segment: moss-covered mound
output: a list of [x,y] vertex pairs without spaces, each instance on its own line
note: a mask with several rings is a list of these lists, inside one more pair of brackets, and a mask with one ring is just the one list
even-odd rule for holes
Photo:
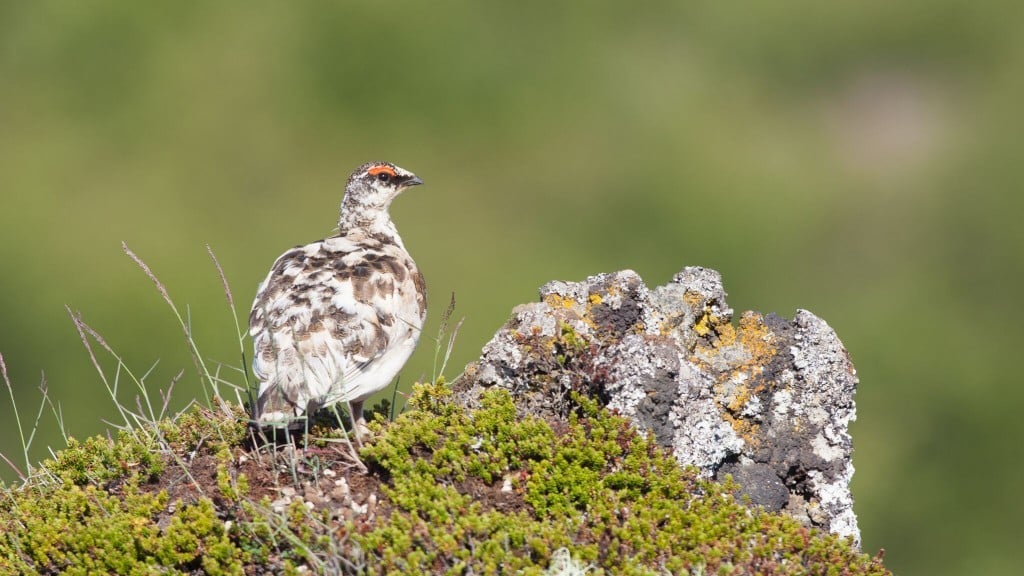
[[545,574],[569,568],[594,574],[889,574],[879,559],[862,554],[837,537],[810,530],[784,516],[753,511],[732,499],[732,486],[702,481],[621,419],[579,398],[580,408],[567,425],[517,417],[511,400],[504,391],[487,394],[481,408],[468,413],[452,402],[446,385],[430,385],[417,388],[413,410],[384,426],[359,455],[370,472],[365,475],[336,438],[321,437],[304,446],[275,451],[245,449],[245,428],[234,415],[198,410],[148,431],[123,432],[115,441],[97,437],[71,446],[40,467],[25,486],[4,490],[0,511],[0,569],[3,573],[142,574],[158,573],[213,574],[319,573],[466,574]]

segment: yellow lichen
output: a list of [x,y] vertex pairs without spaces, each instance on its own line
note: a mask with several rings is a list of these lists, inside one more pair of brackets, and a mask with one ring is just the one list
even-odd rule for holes
[[716,394],[724,403],[723,416],[746,442],[756,443],[759,425],[741,416],[751,398],[763,392],[768,384],[762,378],[766,367],[777,352],[774,334],[758,313],[746,312],[741,316],[737,327],[716,317],[707,309],[693,329],[699,334],[704,335],[714,332],[717,337],[709,346],[697,346],[692,360],[708,366],[714,358],[718,363],[724,360],[732,364],[721,372],[715,388]]
[[694,323],[693,330],[700,336],[707,336],[711,331],[711,315],[706,312]]
[[714,345],[717,347],[731,346],[736,342],[737,338],[736,330],[731,323],[718,321],[720,322],[713,325],[718,338]]
[[711,344],[715,348],[719,348],[731,345],[736,341],[736,333],[735,329],[730,322],[714,314],[710,308],[706,307],[701,315],[694,324],[693,329],[699,336],[708,336],[713,332],[718,338]]
[[757,448],[760,444],[761,440],[760,435],[760,425],[752,421],[737,417],[728,412],[724,412],[722,416],[730,425],[739,437],[751,448]]
[[548,306],[555,309],[559,308],[572,309],[576,304],[574,300],[570,298],[566,298],[558,294],[551,293],[545,296],[544,301]]
[[693,308],[699,306],[704,299],[704,297],[701,293],[692,291],[685,291],[682,296],[682,300],[688,307]]
[[677,313],[675,314],[671,314],[665,317],[658,325],[658,331],[661,336],[669,336],[679,328],[682,322],[684,315],[683,313]]
[[739,323],[739,339],[742,346],[749,352],[751,359],[747,366],[762,368],[777,352],[774,333],[763,321],[763,316],[755,312],[745,312],[741,317]]

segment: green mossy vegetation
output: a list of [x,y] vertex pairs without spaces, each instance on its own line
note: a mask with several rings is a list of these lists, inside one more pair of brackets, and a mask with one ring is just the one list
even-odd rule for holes
[[92,483],[80,485],[68,480],[56,485],[38,485],[8,492],[0,508],[3,534],[0,538],[0,570],[5,574],[149,574],[153,573],[184,574],[200,569],[206,574],[241,574],[243,565],[251,558],[234,543],[210,499],[200,499],[192,504],[176,503],[170,513],[168,493],[141,493],[138,484],[140,475],[129,475],[116,493]]
[[[136,574],[297,572],[304,564],[315,573],[444,574],[543,574],[561,549],[592,574],[888,574],[880,559],[860,553],[846,540],[805,528],[789,517],[750,510],[730,496],[733,486],[700,480],[693,470],[683,469],[649,437],[580,395],[574,398],[578,408],[565,426],[533,418],[518,418],[511,398],[503,391],[488,393],[480,409],[468,413],[452,401],[450,388],[442,383],[416,386],[413,409],[390,423],[375,422],[376,438],[359,453],[381,486],[375,518],[345,519],[328,509],[312,510],[297,499],[282,512],[273,512],[267,497],[255,499],[252,479],[232,468],[243,448],[244,428],[228,413],[217,419],[200,409],[159,425],[159,435],[123,432],[114,440],[98,437],[75,443],[41,466],[23,486],[3,489],[0,502],[0,573]],[[155,481],[162,474],[181,473],[187,452],[209,454],[216,462],[216,477],[203,496],[176,501]]]

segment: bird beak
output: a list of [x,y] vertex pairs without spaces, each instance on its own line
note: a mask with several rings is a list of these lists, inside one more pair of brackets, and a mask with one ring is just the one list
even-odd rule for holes
[[403,186],[408,187],[412,186],[421,185],[424,183],[419,177],[413,176],[411,179],[407,180],[403,183]]

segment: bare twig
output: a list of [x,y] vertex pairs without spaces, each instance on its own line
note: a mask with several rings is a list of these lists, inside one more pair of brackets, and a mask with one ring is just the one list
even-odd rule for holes
[[212,260],[222,282],[222,284],[229,306],[234,310],[234,302],[231,290],[223,270],[218,260],[209,244],[206,245],[208,253]]
[[[32,427],[32,430],[25,446],[26,453],[29,450],[33,442],[36,432],[39,428],[39,424],[46,405],[46,400],[45,395],[46,385],[45,372],[41,376],[41,380],[40,389],[44,395],[40,402],[36,417]],[[31,466],[29,466],[29,471],[31,471]]]
[[433,366],[432,381],[436,381],[438,377],[443,373],[443,365],[438,371],[438,360],[441,350],[441,343],[448,328],[448,324],[455,310],[456,302],[455,293],[452,292],[448,306],[442,315],[435,343],[434,359]]
[[[14,398],[13,387],[9,378],[6,365],[2,353],[0,353],[0,372],[8,390],[15,417],[16,423],[21,441],[26,466],[30,469],[30,463],[27,451],[27,445],[21,423],[18,409]],[[24,480],[25,476],[13,463],[4,456],[4,459],[19,476]]]
[[86,349],[92,363],[120,414],[126,426],[130,427],[131,421],[126,411],[117,398],[119,377],[111,384],[105,372],[99,363],[89,339],[90,337],[109,353],[118,359],[118,374],[120,374],[121,366],[120,360],[103,338],[98,333],[85,323],[80,314],[73,311],[69,306],[65,305],[65,308],[72,320],[83,344]]
[[20,480],[25,481],[27,477],[7,456],[0,452],[0,458],[16,473]]
[[174,308],[174,304],[168,292],[164,286],[144,261],[129,248],[126,242],[122,242],[122,250],[139,266],[155,285],[158,291],[168,305]]
[[231,311],[239,344],[239,348],[242,364],[243,375],[247,392],[251,406],[253,403],[252,393],[244,346],[244,342],[247,332],[242,329],[234,302],[233,294],[231,290],[224,271],[211,247],[207,245],[207,250],[214,264],[222,283],[223,289]]
[[444,374],[446,367],[451,355],[457,335],[465,320],[463,316],[452,331],[449,338],[441,368],[440,375]]
[[174,387],[184,374],[184,370],[182,369],[172,378],[166,392],[161,391],[162,405],[161,410],[159,415],[159,419],[163,419],[167,412]]
[[65,443],[67,443],[68,436],[63,417],[62,408],[59,403],[55,404],[48,394],[48,386],[44,373],[41,380],[39,388],[41,394],[44,402],[48,405],[58,425],[62,437]]
[[[199,354],[191,333],[189,325],[182,317],[165,287],[144,261],[128,247],[127,243],[122,242],[122,249],[143,271],[154,284],[162,297],[174,313],[184,333],[193,362],[199,374],[216,388],[216,384],[210,381],[209,374]],[[209,403],[209,394],[204,385],[203,390]]]

